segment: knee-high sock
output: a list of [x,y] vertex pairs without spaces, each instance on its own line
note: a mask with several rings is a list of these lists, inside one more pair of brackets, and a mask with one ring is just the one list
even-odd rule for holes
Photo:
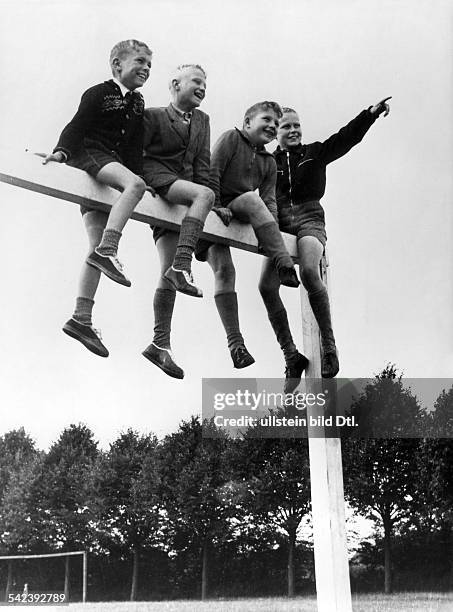
[[313,292],[309,292],[308,295],[311,307],[320,330],[322,344],[324,351],[331,349],[335,349],[335,340],[332,327],[331,318],[329,298],[326,288],[324,286],[323,288]]
[[100,244],[98,245],[97,250],[100,254],[108,256],[114,256],[117,254],[119,241],[123,233],[113,229],[105,229],[103,233],[102,239]]
[[237,296],[236,292],[232,291],[215,295],[215,303],[227,336],[228,347],[230,350],[245,343],[239,327],[238,306]]
[[290,329],[286,310],[280,297],[278,291],[271,291],[261,288],[260,293],[266,308],[268,316],[270,322],[278,342],[283,352],[285,360],[288,364],[299,353],[293,339]]
[[72,318],[82,324],[92,326],[92,311],[94,304],[94,300],[90,298],[82,297],[77,297],[75,309]]
[[154,332],[153,343],[160,348],[171,348],[170,342],[171,324],[175,300],[176,294],[175,290],[158,288],[155,292],[153,301],[154,317]]
[[179,239],[173,263],[174,269],[183,270],[190,272],[191,268],[192,256],[204,226],[203,222],[197,218],[189,216],[187,216],[182,220]]
[[287,250],[277,223],[273,221],[272,222],[268,222],[254,229],[256,235],[259,243],[265,251],[266,255],[270,257],[278,270],[287,267],[292,267],[293,265],[292,259]]

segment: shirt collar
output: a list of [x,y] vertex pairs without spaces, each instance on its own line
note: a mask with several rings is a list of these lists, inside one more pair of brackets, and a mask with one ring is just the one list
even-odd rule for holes
[[119,80],[114,77],[112,80],[120,88],[123,98],[125,97],[126,93],[130,91],[129,89],[122,84]]
[[183,111],[175,106],[171,101],[171,105],[176,114],[185,121],[190,122],[191,119],[193,114],[193,111]]
[[235,129],[236,129],[247,142],[252,149],[259,153],[263,153],[268,155],[272,155],[265,147],[264,145],[254,145],[250,140],[248,134],[244,129],[240,129],[236,127]]

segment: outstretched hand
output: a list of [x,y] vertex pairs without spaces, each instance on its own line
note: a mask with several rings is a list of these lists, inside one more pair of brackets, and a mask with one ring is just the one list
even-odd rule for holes
[[[50,154],[45,155],[42,164],[46,164],[50,161],[54,161],[60,163],[64,162],[66,159],[66,157],[62,151],[57,151],[57,152]],[[37,155],[41,156],[41,153]]]
[[226,227],[229,225],[233,217],[233,213],[232,212],[229,208],[222,207],[220,208],[214,208],[213,210],[220,218]]
[[379,102],[369,110],[372,114],[376,114],[378,116],[384,113],[384,118],[388,115],[390,111],[390,107],[386,100],[388,100],[392,98],[392,96],[389,96]]

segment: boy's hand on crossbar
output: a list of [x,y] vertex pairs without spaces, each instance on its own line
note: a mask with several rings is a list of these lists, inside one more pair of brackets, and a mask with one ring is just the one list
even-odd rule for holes
[[391,99],[392,97],[393,96],[389,96],[382,100],[372,107],[371,107],[370,111],[372,114],[376,114],[378,116],[384,112],[384,117],[385,117],[389,114],[390,110],[390,107],[388,103],[387,105],[387,100]]
[[60,163],[64,163],[62,162],[66,161],[67,157],[62,151],[57,151],[57,152],[49,154],[47,154],[44,158],[42,162],[42,164],[46,164],[50,161],[54,161]]
[[232,212],[229,208],[222,207],[220,208],[213,208],[213,212],[215,212],[220,218],[226,227],[229,225],[233,217],[233,213]]

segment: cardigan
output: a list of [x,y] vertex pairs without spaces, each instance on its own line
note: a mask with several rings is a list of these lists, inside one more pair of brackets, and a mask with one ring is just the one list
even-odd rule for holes
[[143,122],[144,101],[142,96],[139,92],[133,91],[128,101],[128,94],[123,98],[120,88],[112,79],[87,89],[82,96],[79,107],[73,118],[63,130],[54,151],[63,151],[68,159],[82,152],[84,147],[98,147],[117,153],[126,167],[136,174],[142,174]]

